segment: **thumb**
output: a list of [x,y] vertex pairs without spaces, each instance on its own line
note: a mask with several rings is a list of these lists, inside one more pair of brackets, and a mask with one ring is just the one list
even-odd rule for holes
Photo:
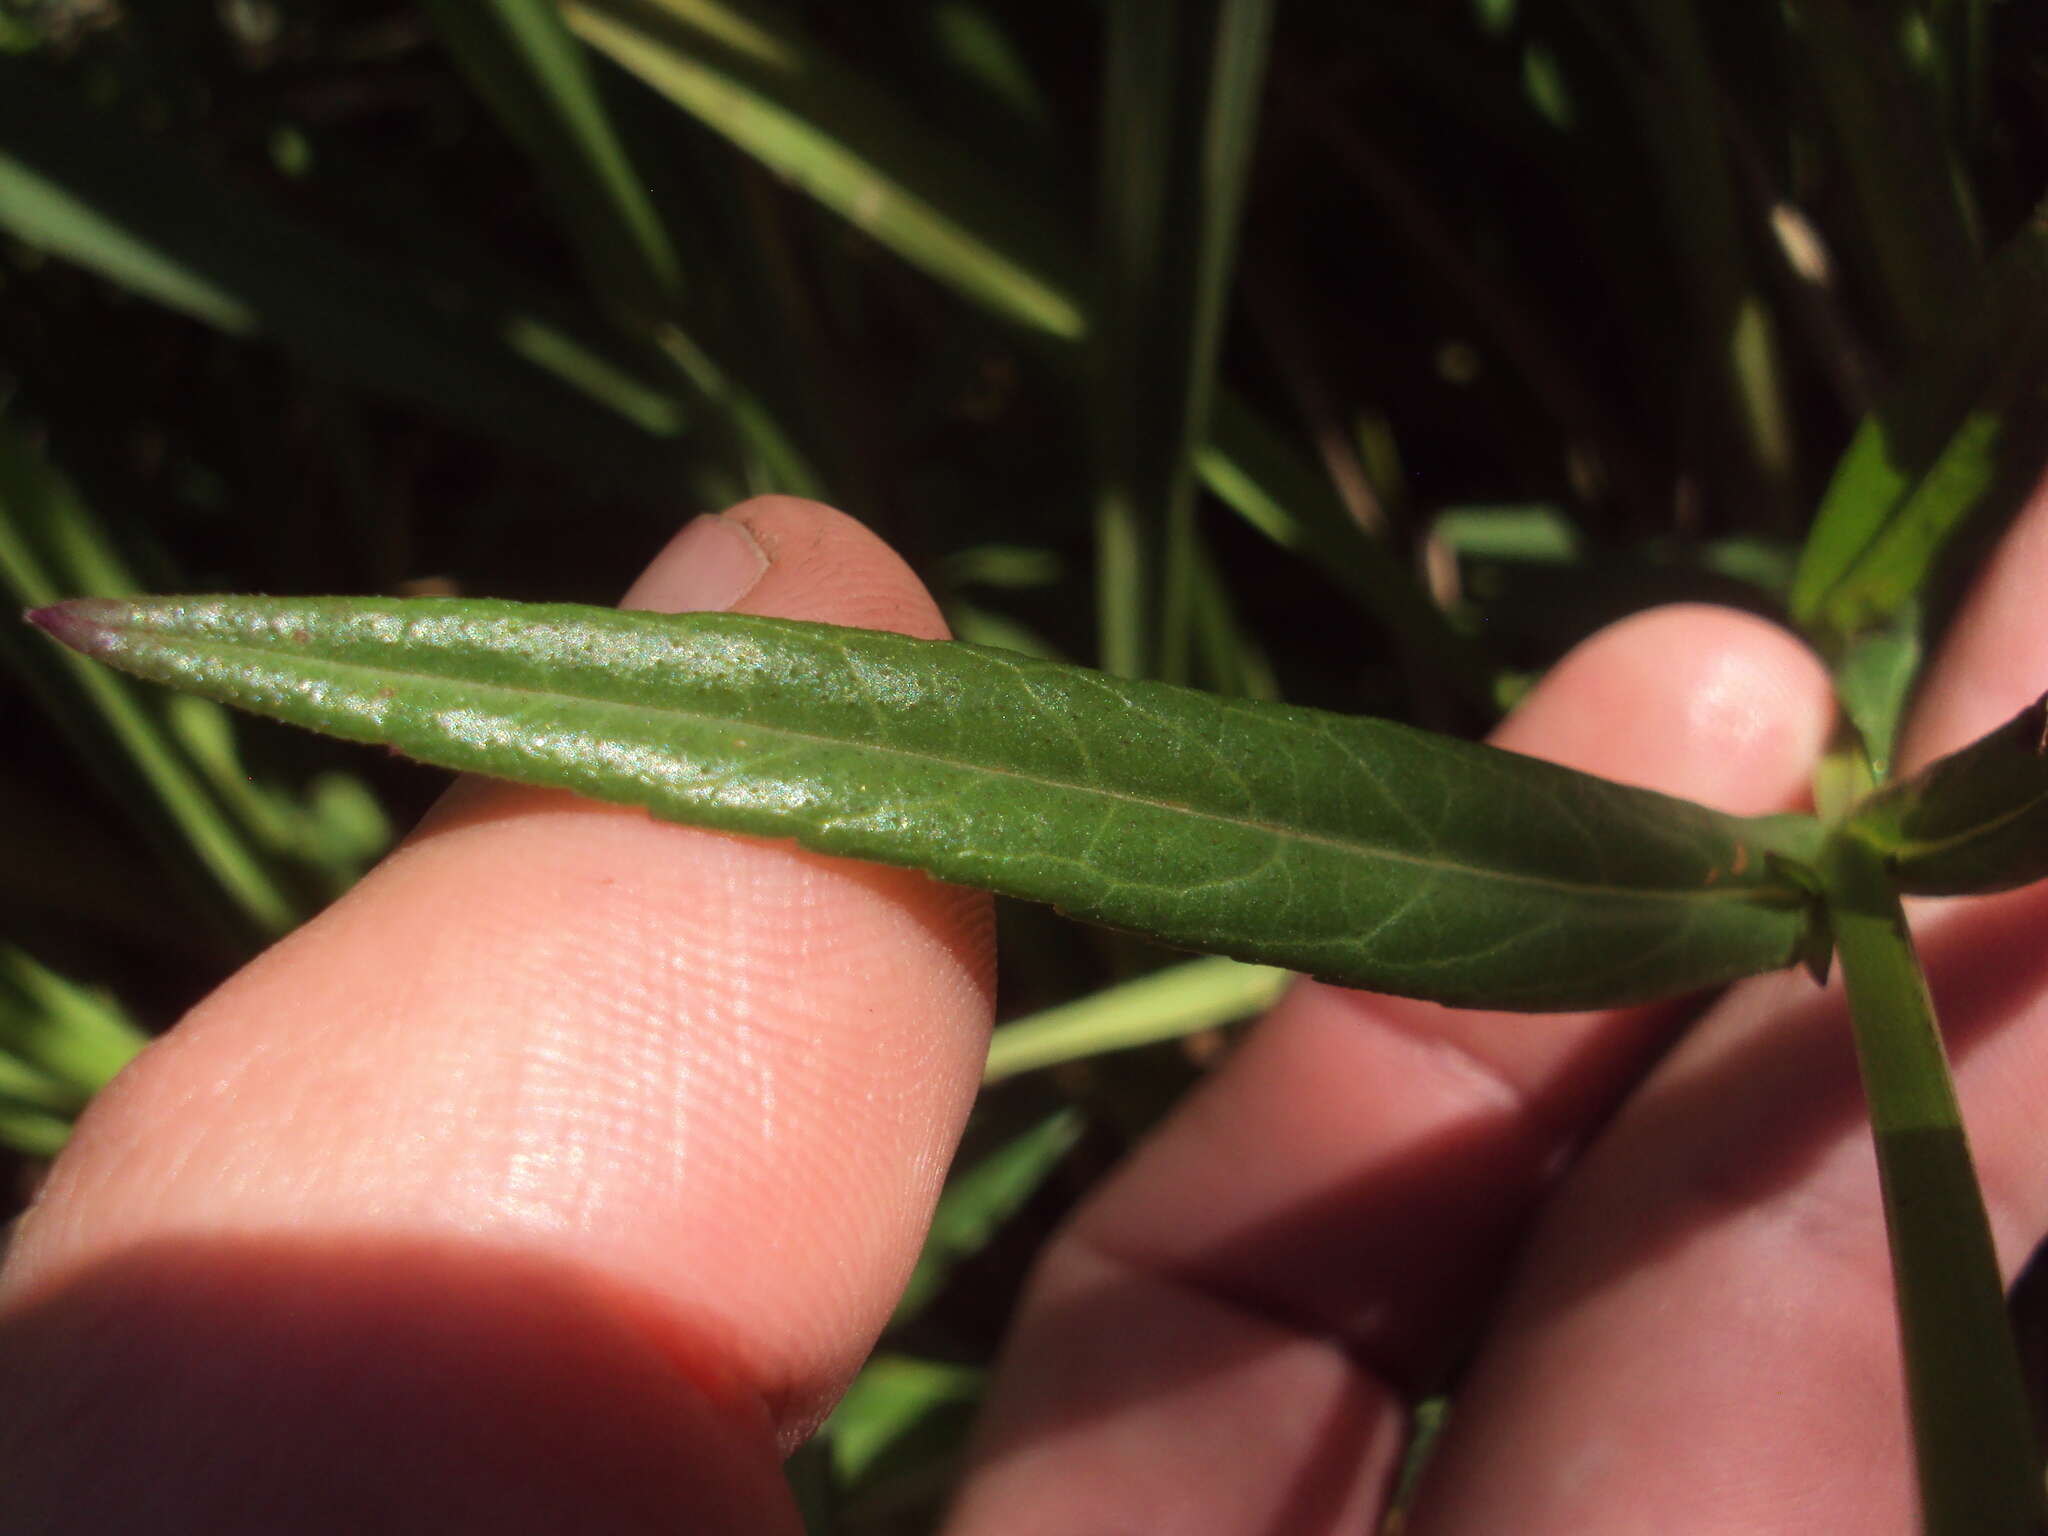
[[[347,898],[234,978],[140,1060],[95,1104],[20,1231],[0,1282],[0,1466],[23,1530],[795,1530],[778,1456],[822,1413],[881,1325],[909,1266],[978,1078],[991,989],[986,902],[912,874],[818,858],[782,844],[702,832],[549,792],[471,782]],[[851,519],[811,503],[769,497],[690,526],[633,587],[633,607],[712,606],[939,635],[943,622],[907,566]]]

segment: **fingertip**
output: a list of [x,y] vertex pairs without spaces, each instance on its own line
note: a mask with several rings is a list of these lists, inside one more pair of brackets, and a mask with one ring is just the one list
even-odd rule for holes
[[765,616],[802,618],[846,626],[891,631],[925,639],[949,639],[950,632],[935,601],[901,555],[858,520],[823,504],[792,496],[766,495],[741,503],[722,515],[764,550],[769,569],[738,606],[745,612]]
[[[730,1363],[776,1411],[779,1433],[814,1420],[872,1342],[915,1255],[942,1172],[977,1087],[991,1001],[993,959],[987,898],[905,871],[829,860],[777,843],[709,833],[547,792],[487,782],[327,912],[230,981],[92,1108],[11,1250],[0,1295],[9,1306],[138,1244],[214,1231],[461,1242],[557,1261],[676,1307],[730,1316]],[[906,563],[860,523],[811,501],[766,496],[689,524],[657,557],[625,601],[643,609],[717,608],[941,637],[938,607]]]
[[1763,814],[1804,803],[1814,763],[1825,745],[1833,718],[1832,685],[1819,657],[1784,629],[1753,615],[1709,605],[1683,604],[1652,609],[1610,625],[1567,653],[1494,735],[1495,744],[1593,773],[1706,803],[1735,814]]

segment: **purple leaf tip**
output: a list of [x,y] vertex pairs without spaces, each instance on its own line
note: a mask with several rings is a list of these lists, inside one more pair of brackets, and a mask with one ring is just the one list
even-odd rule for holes
[[59,642],[75,650],[87,652],[103,648],[122,606],[117,600],[102,598],[79,598],[28,610],[23,618]]

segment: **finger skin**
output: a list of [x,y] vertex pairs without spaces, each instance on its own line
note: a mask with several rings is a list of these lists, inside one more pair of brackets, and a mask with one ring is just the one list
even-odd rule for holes
[[[1050,1251],[1029,1288],[982,1435],[977,1474],[955,1515],[952,1536],[1067,1529],[1172,1528],[1178,1533],[1355,1530],[1384,1497],[1403,1442],[1407,1395],[1443,1374],[1489,1304],[1529,1211],[1573,1148],[1669,1035],[1671,1010],[1633,1010],[1538,1017],[1456,1010],[1305,984],[1292,991],[1228,1064],[1092,1199]],[[1750,813],[1797,803],[1830,718],[1825,676],[1814,659],[1776,628],[1731,612],[1691,607],[1653,611],[1603,632],[1561,663],[1496,738],[1503,746]],[[1184,1515],[1162,1527],[1151,1518],[1164,1499]]]
[[[1635,1096],[1554,1202],[1429,1479],[1413,1529],[1434,1535],[1508,1529],[1531,1533],[1659,1530],[1909,1532],[1917,1523],[1902,1373],[1876,1168],[1840,993],[1785,975],[1736,988]],[[1914,929],[1948,1046],[2002,1265],[2010,1278],[2048,1228],[2048,1155],[2039,1108],[2048,1092],[2048,886],[1998,896],[1914,905]],[[2048,687],[2048,625],[2038,595],[2048,548],[2048,498],[2038,493],[1987,566],[1927,678],[1903,753],[1909,765],[1960,745],[2003,721]]]
[[[59,1512],[33,1530],[796,1530],[777,1462],[823,1412],[873,1340],[914,1257],[940,1177],[977,1086],[992,988],[987,902],[916,875],[812,857],[782,844],[691,830],[552,793],[474,782],[347,898],[228,982],[96,1103],[21,1230],[0,1285],[0,1424],[9,1496]],[[746,610],[939,635],[938,613],[900,559],[850,519],[810,503],[765,497],[727,515],[745,534],[687,532],[629,594],[629,605],[671,607],[722,581]]]

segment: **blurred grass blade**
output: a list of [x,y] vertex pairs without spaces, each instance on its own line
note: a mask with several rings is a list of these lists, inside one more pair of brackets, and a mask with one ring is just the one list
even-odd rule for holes
[[1576,523],[1557,506],[1546,504],[1527,505],[1463,506],[1444,509],[1432,522],[1432,533],[1462,559],[1499,561],[1526,564],[1574,565],[1585,558],[1584,539]]
[[37,1106],[32,1100],[17,1097],[7,1088],[7,1079],[11,1076],[4,1059],[0,1059],[0,1144],[26,1157],[41,1159],[55,1158],[69,1139],[71,1124],[69,1117]]
[[2042,699],[1981,739],[1876,792],[1855,809],[1843,829],[1876,849],[1897,889],[1912,894],[1947,895],[1999,891],[2048,878],[2048,699]]
[[1232,697],[1275,701],[1281,697],[1280,685],[1263,646],[1244,627],[1222,571],[1203,540],[1194,540],[1192,621],[1198,665],[1197,678],[1210,691]]
[[1431,600],[1413,573],[1380,541],[1354,521],[1327,482],[1240,403],[1226,396],[1218,403],[1210,445],[1199,453],[1196,464],[1211,492],[1274,542],[1300,555],[1407,643],[1412,654],[1487,719],[1496,712],[1493,667],[1478,645]]
[[999,1027],[992,1038],[983,1081],[990,1083],[1062,1063],[1177,1038],[1262,1013],[1276,1001],[1292,979],[1288,971],[1221,958],[1206,958],[1176,965]]
[[1177,423],[1188,401],[1184,390],[1160,382],[1185,380],[1191,342],[1186,305],[1172,303],[1172,279],[1190,276],[1186,255],[1192,189],[1173,184],[1178,82],[1197,73],[1182,53],[1187,45],[1177,24],[1182,10],[1167,0],[1111,0],[1106,10],[1103,116],[1097,190],[1097,286],[1089,361],[1097,445],[1095,541],[1098,652],[1101,666],[1119,676],[1143,676],[1155,669],[1155,624],[1165,580],[1164,536],[1176,495],[1186,502],[1192,484]]
[[[255,935],[273,936],[291,927],[302,913],[258,851],[255,839],[227,813],[157,712],[124,680],[72,657],[23,648],[13,632],[0,641],[0,655],[15,664],[71,736],[78,752],[153,843],[220,897]],[[44,606],[82,591],[132,592],[130,576],[72,485],[39,457],[10,425],[0,420],[0,588],[15,606]]]
[[964,1169],[956,1167],[937,1206],[917,1264],[893,1314],[891,1326],[900,1326],[919,1313],[937,1294],[960,1261],[980,1252],[1006,1221],[1027,1201],[1080,1138],[1082,1123],[1078,1112],[1068,1109],[1055,1112]]
[[[871,1358],[821,1431],[830,1446],[835,1471],[850,1503],[862,1497],[863,1484],[871,1507],[876,1497],[873,1485],[888,1477],[901,1478],[918,1466],[948,1471],[964,1445],[982,1389],[983,1373],[975,1368],[888,1352]],[[932,1493],[932,1489],[915,1489],[908,1493]],[[886,1525],[869,1528],[912,1528]]]
[[[735,444],[759,466],[756,488],[815,495],[823,493],[818,477],[755,387],[730,361],[745,354],[740,347],[709,348],[681,327],[682,264],[659,214],[613,123],[581,42],[568,29],[556,0],[428,0],[436,22],[468,78],[533,161],[580,259],[592,299],[623,322],[628,337],[654,343],[652,356],[694,395],[711,404]],[[550,360],[563,374],[589,386],[588,367],[566,357]]]
[[580,44],[569,32],[554,0],[427,0],[427,8],[466,76],[533,161],[585,269],[594,296],[604,305],[650,317],[668,308],[678,296],[680,265],[658,214],[614,129]]
[[172,144],[86,105],[44,77],[34,61],[0,57],[0,228],[234,334],[270,336],[318,367],[367,388],[413,401],[474,430],[576,459],[651,472],[669,456],[647,429],[676,430],[647,411],[646,388],[609,362],[602,351],[529,312],[498,308],[478,279],[452,295],[362,258],[328,236],[267,209],[251,188],[228,181]]
[[0,1143],[30,1157],[53,1158],[68,1138],[72,1121],[91,1099],[141,1050],[147,1039],[110,997],[68,981],[13,946],[0,946]]
[[148,1039],[110,997],[67,980],[13,946],[0,946],[0,1052],[45,1079],[54,1092],[67,1096],[62,1106],[75,1111],[103,1087],[139,1052]]
[[719,829],[794,838],[820,852],[908,865],[1181,945],[1446,1002],[1534,1010],[1604,1006],[1702,988],[1786,964],[1807,944],[1810,897],[1782,860],[1809,855],[1819,828],[1806,818],[1745,820],[1532,760],[1385,722],[1233,700],[952,644],[734,615],[660,615],[475,600],[194,598],[74,601],[34,616],[56,639],[123,669],[349,739],[386,743],[430,763],[571,789]]
[[[1052,196],[945,151],[946,136],[904,110],[899,95],[834,61],[784,21],[767,22],[760,7],[737,8],[711,0],[571,0],[564,10],[577,34],[741,150],[933,276],[1056,344],[1080,342],[1092,322],[1082,294],[1086,258],[1074,231],[1056,220]],[[1326,566],[1328,574],[1393,630],[1415,636],[1418,654],[1435,657],[1482,711],[1494,709],[1490,672],[1473,641],[1452,631],[1409,571],[1355,528],[1301,458],[1226,392],[1218,400],[1212,438],[1200,454],[1199,473],[1212,490],[1277,540]],[[1107,591],[1134,590],[1144,560],[1127,539],[1102,584]],[[1135,613],[1118,618],[1119,631],[1143,637],[1149,622]],[[1118,646],[1133,655],[1143,644],[1135,638]]]
[[2044,462],[2039,430],[2048,420],[2048,227],[2036,221],[1999,255],[1986,298],[1955,347],[1931,358],[1862,424],[1834,474],[1803,553],[1791,598],[1792,617],[1826,648],[1838,652],[1848,640],[1885,624],[1925,589],[1959,534],[2012,514]]
[[1010,123],[1032,133],[1045,133],[1053,114],[1029,64],[993,8],[970,0],[942,0],[930,10],[926,24],[936,48],[984,99],[1000,107]]
[[2006,1312],[2003,1282],[1932,1006],[1895,891],[1880,856],[1853,835],[1831,838],[1825,864],[1831,918],[1838,945],[1877,1151],[1897,1297],[1923,1519],[1926,1536],[2032,1535],[2048,1527],[2048,1506],[2034,1425]]
[[[1198,585],[1192,459],[1206,437],[1249,162],[1266,68],[1272,0],[1112,0],[1108,14],[1104,128],[1098,201],[1101,284],[1094,307],[1101,319],[1094,336],[1103,483],[1099,493],[1102,561],[1098,574],[1104,664],[1113,672],[1189,681]],[[1144,548],[1160,540],[1156,635],[1145,641]]]
[[1885,307],[1886,326],[1895,350],[1912,351],[1939,341],[1976,300],[1979,264],[1972,211],[1964,204],[1968,182],[1955,163],[1930,92],[1915,81],[1901,53],[1909,29],[1897,10],[1860,8],[1841,0],[1798,0],[1789,13],[1811,68],[1848,176]]
[[[1694,359],[1705,384],[1717,440],[1725,442],[1737,467],[1737,480],[1782,514],[1789,512],[1793,436],[1774,321],[1752,263],[1730,156],[1730,99],[1721,86],[1697,0],[1634,0],[1650,66],[1634,83],[1635,118],[1655,164],[1668,237],[1691,314]],[[1597,4],[1581,4],[1582,12],[1599,12]]]
[[572,0],[565,12],[576,34],[696,118],[910,261],[1018,322],[1071,341],[1084,330],[1075,273],[1056,256],[1056,236],[1011,188],[961,155],[941,136],[925,133],[888,95],[848,72],[789,28],[768,22],[759,7],[733,7],[714,0]]

